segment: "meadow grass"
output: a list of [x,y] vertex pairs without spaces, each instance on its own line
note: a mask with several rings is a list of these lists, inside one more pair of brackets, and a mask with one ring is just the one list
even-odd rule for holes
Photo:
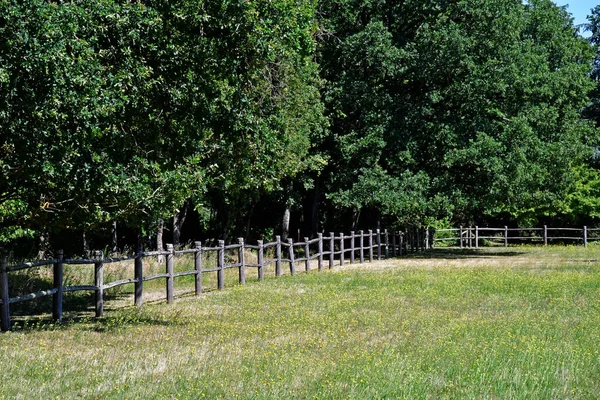
[[237,286],[231,270],[225,292],[209,291],[198,298],[193,296],[191,280],[177,281],[176,286],[187,286],[173,305],[151,299],[165,297],[158,283],[141,309],[134,308],[126,291],[109,303],[105,317],[96,320],[85,307],[63,325],[49,323],[45,316],[23,318],[13,331],[0,336],[0,367],[3,373],[0,398],[191,398],[470,398],[575,399],[599,398],[600,380],[600,247],[511,247],[507,249],[455,250],[443,249],[402,259],[340,267],[333,270],[279,277]]

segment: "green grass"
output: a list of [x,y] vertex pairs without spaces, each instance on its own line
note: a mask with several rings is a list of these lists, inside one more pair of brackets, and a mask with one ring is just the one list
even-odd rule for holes
[[147,302],[140,311],[130,306],[130,298],[111,302],[104,318],[92,319],[87,309],[72,315],[77,318],[59,327],[40,317],[22,320],[15,331],[0,336],[0,367],[3,373],[0,398],[255,398],[470,398],[575,399],[599,398],[600,382],[600,248],[557,247],[543,248],[514,247],[506,249],[449,251],[445,249],[432,253],[433,259],[416,258],[382,262],[269,279],[240,286],[232,285],[222,292],[212,291],[199,298],[192,296],[190,281],[175,283],[191,290],[172,305],[161,302]]

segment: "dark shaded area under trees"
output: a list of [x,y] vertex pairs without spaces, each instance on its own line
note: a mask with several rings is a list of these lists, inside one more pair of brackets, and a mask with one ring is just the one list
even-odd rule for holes
[[590,14],[591,40],[582,39],[567,12],[548,0],[506,0],[394,1],[380,0],[138,1],[91,0],[66,2],[0,2],[0,247],[24,256],[61,246],[75,253],[91,248],[132,247],[141,241],[151,248],[160,234],[163,243],[212,238],[231,240],[241,236],[250,240],[274,235],[312,237],[319,231],[343,231],[414,224],[441,227],[453,224],[598,224],[600,213],[598,123],[598,6]]

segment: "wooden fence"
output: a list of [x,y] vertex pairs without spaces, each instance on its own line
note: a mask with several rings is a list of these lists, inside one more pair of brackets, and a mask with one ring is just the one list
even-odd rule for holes
[[[203,247],[201,242],[195,242],[194,248],[175,251],[173,245],[168,244],[166,251],[143,252],[140,248],[135,255],[117,258],[104,258],[103,252],[95,252],[95,259],[65,259],[62,250],[57,250],[55,259],[45,260],[9,266],[6,258],[3,258],[0,267],[0,330],[6,331],[11,329],[10,304],[29,301],[47,296],[52,296],[52,318],[57,321],[62,321],[63,309],[63,293],[85,291],[95,292],[95,317],[103,316],[104,309],[104,291],[118,286],[134,284],[134,304],[141,307],[143,300],[143,284],[148,281],[158,279],[166,279],[166,299],[170,304],[174,299],[174,280],[179,277],[193,275],[195,282],[195,292],[197,296],[203,292],[202,275],[208,273],[216,273],[218,290],[224,290],[225,270],[235,268],[239,270],[239,284],[245,284],[247,268],[257,268],[258,280],[264,280],[265,269],[274,264],[275,275],[280,276],[282,272],[282,263],[288,263],[291,275],[296,274],[296,268],[303,263],[305,271],[310,271],[312,260],[317,260],[317,269],[322,270],[326,258],[328,263],[328,268],[333,268],[336,258],[342,266],[348,259],[351,264],[358,259],[361,264],[367,257],[370,263],[375,258],[403,255],[401,253],[421,251],[428,247],[428,233],[418,229],[408,229],[403,232],[373,231],[336,235],[332,232],[327,236],[320,234],[314,239],[304,238],[304,242],[282,241],[278,235],[275,242],[267,243],[259,240],[256,246],[245,243],[244,239],[239,239],[237,244],[225,245],[224,241],[219,241],[217,247]],[[44,290],[15,297],[9,297],[9,273],[39,267],[52,267],[53,284],[51,289]],[[79,286],[64,286],[63,270],[65,265],[87,265],[94,264],[94,284]],[[104,266],[108,263],[132,261],[134,265],[132,278],[108,282],[104,281]],[[143,275],[143,258],[165,256],[165,272],[147,276]],[[194,269],[187,271],[174,273],[174,256],[193,253]],[[205,268],[203,261],[211,252],[216,253],[216,268]],[[246,261],[246,251],[256,252],[257,263],[251,263]],[[238,252],[232,263],[226,263],[225,255],[227,251]],[[272,254],[274,258],[266,259],[265,256]]]
[[502,244],[507,247],[509,242],[514,243],[525,242],[542,243],[547,246],[549,242],[556,241],[580,243],[587,247],[589,241],[600,240],[600,228],[589,228],[585,226],[582,228],[557,228],[544,225],[543,227],[525,228],[509,228],[505,226],[501,228],[487,227],[462,227],[451,229],[440,229],[434,231],[432,242],[455,242],[461,247],[480,247],[482,239]]

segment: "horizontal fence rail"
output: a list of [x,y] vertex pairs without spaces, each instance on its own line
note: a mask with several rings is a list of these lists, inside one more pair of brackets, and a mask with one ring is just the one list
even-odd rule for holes
[[[25,302],[52,295],[52,319],[61,322],[63,317],[63,296],[64,292],[86,291],[94,293],[94,305],[96,318],[104,314],[105,290],[125,285],[134,285],[134,304],[139,307],[143,305],[143,290],[144,282],[159,279],[165,279],[166,300],[170,304],[174,299],[174,278],[193,275],[195,295],[203,294],[203,274],[216,273],[218,291],[225,288],[225,269],[238,269],[239,275],[238,280],[240,284],[245,284],[248,268],[256,268],[259,282],[264,280],[265,269],[275,264],[275,276],[281,276],[283,265],[288,263],[290,274],[295,275],[297,267],[302,267],[307,272],[311,270],[311,261],[317,260],[317,270],[323,270],[327,259],[328,268],[333,268],[336,260],[342,265],[358,261],[364,264],[366,257],[371,263],[375,257],[380,260],[384,257],[393,257],[430,248],[429,237],[429,230],[410,228],[403,232],[374,230],[337,234],[330,232],[328,237],[321,233],[314,239],[304,238],[303,242],[295,242],[291,239],[282,242],[280,235],[276,237],[274,242],[257,241],[257,245],[249,245],[241,237],[237,243],[225,245],[225,241],[218,241],[217,247],[203,247],[201,242],[195,242],[192,248],[183,250],[175,250],[172,244],[166,244],[166,250],[146,252],[140,247],[134,255],[116,258],[105,258],[102,251],[94,252],[93,259],[65,259],[62,250],[58,250],[54,259],[31,262],[9,266],[6,258],[2,258],[0,264],[0,330],[6,331],[11,329],[10,304]],[[13,272],[42,267],[52,268],[52,288],[13,297],[9,296],[9,274]],[[94,284],[75,286],[65,286],[64,275],[64,265],[94,265]],[[107,264],[133,261],[133,277],[107,282],[104,273],[104,268]],[[164,257],[164,272],[143,276],[143,258]],[[193,258],[193,270],[174,273],[174,257],[189,253]],[[205,265],[205,261],[211,253],[216,259],[216,267]],[[246,257],[247,250],[256,255],[256,262],[247,262]],[[275,256],[271,259],[266,258],[267,250]]]
[[465,227],[461,226],[457,228],[433,230],[433,236],[432,243],[457,243],[461,248],[466,247],[473,247],[477,248],[481,245],[483,240],[500,243],[506,247],[509,243],[538,242],[547,245],[552,241],[565,241],[579,243],[587,247],[589,240],[600,240],[600,235],[596,233],[600,228],[589,228],[585,226],[581,228],[573,228],[547,227],[546,225],[542,227],[521,228],[495,227]]

